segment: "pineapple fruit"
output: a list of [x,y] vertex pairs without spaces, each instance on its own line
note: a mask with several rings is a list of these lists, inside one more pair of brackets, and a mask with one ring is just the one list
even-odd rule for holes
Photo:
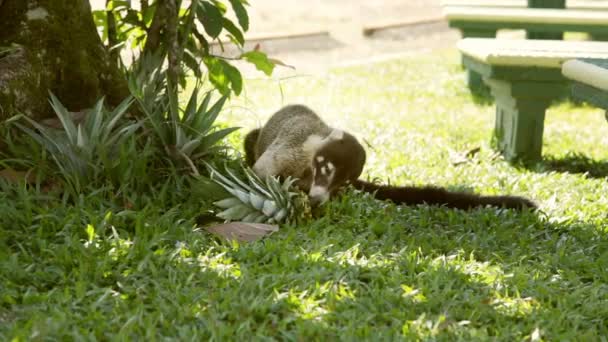
[[211,179],[224,188],[232,196],[213,203],[223,210],[215,216],[228,221],[239,221],[243,222],[277,224],[311,218],[311,208],[307,195],[296,189],[293,184],[296,179],[288,178],[281,183],[276,177],[268,177],[264,182],[249,168],[244,168],[246,181],[242,180],[230,170],[226,169],[227,176],[223,175],[209,165],[211,173]]

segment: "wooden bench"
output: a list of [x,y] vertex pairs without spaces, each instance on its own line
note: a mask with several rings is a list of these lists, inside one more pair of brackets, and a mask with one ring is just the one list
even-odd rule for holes
[[[553,0],[443,0],[441,6],[464,6],[510,8],[548,8],[586,10],[608,10],[608,1],[606,0]],[[526,38],[531,39],[563,39],[563,32],[551,32],[535,31],[531,29],[526,31]],[[596,34],[591,34],[592,40],[608,40],[607,36],[603,36]]]
[[463,38],[474,37],[494,38],[498,29],[526,29],[529,38],[540,39],[561,39],[563,32],[578,32],[589,33],[595,40],[603,40],[603,37],[608,37],[608,10],[558,9],[536,8],[522,8],[478,6],[445,6],[442,11],[449,22],[449,26],[460,30]]
[[608,59],[608,42],[532,40],[506,40],[482,38],[465,38],[457,44],[463,56],[463,63],[469,69],[478,73],[489,87],[496,101],[495,135],[498,146],[508,160],[537,161],[541,156],[545,112],[552,101],[567,94],[569,81],[562,74],[562,64],[567,60],[581,58]]
[[[528,7],[545,8],[553,8],[553,6],[528,6],[528,0],[445,0],[441,2],[441,6],[466,6],[489,7],[499,7],[524,8]],[[563,8],[583,10],[603,10],[608,8],[608,1],[603,0],[599,1],[598,0],[594,1],[585,0],[581,1],[572,0],[570,1],[565,1],[565,6],[560,6],[556,8]]]
[[571,94],[574,98],[585,101],[591,104],[606,110],[606,117],[608,120],[608,61],[600,59],[579,59],[575,60],[570,60],[564,63],[562,67],[562,74],[572,81],[571,90]]
[[[530,33],[533,38],[550,37],[551,34],[559,34],[555,38],[560,39],[563,31],[580,32],[586,32],[591,34],[599,40],[605,40],[601,37],[608,37],[608,11],[602,11],[552,9],[479,7],[471,6],[446,6],[443,11],[449,22],[450,26],[461,29],[463,38],[474,37],[492,38],[496,36],[496,31],[500,29],[534,29]],[[468,70],[468,85],[474,91],[479,88],[484,88],[480,75]]]

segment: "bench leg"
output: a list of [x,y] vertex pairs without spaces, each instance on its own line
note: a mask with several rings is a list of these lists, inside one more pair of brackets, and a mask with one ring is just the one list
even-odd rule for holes
[[[493,95],[496,101],[496,118],[494,135],[499,149],[508,161],[515,161],[534,162],[541,159],[542,143],[545,113],[551,102],[558,94],[545,93],[532,91],[534,88],[542,89],[544,83],[532,83],[520,82],[514,83],[490,79],[485,79],[486,83],[490,86]],[[555,85],[549,83],[544,86],[558,90]]]
[[563,35],[565,35],[561,32],[543,32],[530,30],[526,30],[526,39],[532,39],[553,40],[563,40]]
[[470,69],[467,69],[466,73],[467,79],[466,78],[468,88],[474,92],[482,90],[483,88],[487,88],[487,87],[483,81],[482,75]]
[[[565,8],[566,0],[528,0],[527,4],[529,8],[552,8],[563,9]],[[545,32],[541,31],[527,30],[526,35],[526,39],[542,39],[559,40],[563,40],[563,32]]]
[[[476,92],[483,92],[484,89],[487,90],[487,86],[483,81],[481,74],[478,73],[467,68],[466,74],[467,72],[467,85],[471,91]],[[474,28],[462,28],[461,30],[462,38],[467,38],[471,37],[480,38],[495,38],[497,30]]]
[[590,39],[594,41],[608,41],[608,34],[590,34]]
[[498,32],[494,29],[474,28],[465,27],[467,28],[460,28],[462,38],[495,38],[496,36],[496,32]]

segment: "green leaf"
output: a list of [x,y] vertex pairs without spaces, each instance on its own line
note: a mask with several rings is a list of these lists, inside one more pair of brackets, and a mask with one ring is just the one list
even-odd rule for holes
[[235,94],[237,95],[241,94],[243,82],[241,73],[238,69],[227,62],[223,60],[219,60],[223,67],[224,72],[230,81],[231,87]]
[[142,12],[142,20],[144,24],[145,24],[148,28],[151,23],[155,14],[156,4],[150,6],[143,11]]
[[123,116],[126,112],[133,102],[133,97],[129,96],[118,105],[113,111],[110,116],[111,117],[110,121],[106,124],[105,128],[106,134],[104,138],[107,138],[110,133],[114,128],[114,127]]
[[231,128],[222,129],[214,132],[204,137],[202,141],[202,145],[206,147],[210,147],[216,144],[225,137],[231,133],[241,128],[239,127],[229,127]]
[[246,10],[241,0],[230,0],[230,2],[239,22],[240,25],[245,32],[249,29],[249,18]]
[[86,115],[85,121],[85,125],[87,125],[87,130],[90,134],[91,141],[94,143],[98,143],[99,141],[98,137],[102,135],[103,111],[103,106],[104,98],[102,97]]
[[88,242],[92,242],[95,236],[95,231],[94,227],[90,224],[87,224],[86,229],[87,236],[87,240]]
[[204,5],[197,8],[197,14],[198,20],[202,23],[204,28],[208,35],[213,38],[217,38],[221,32],[223,27],[222,22],[223,17],[219,9],[212,4],[206,1],[201,4]]
[[226,18],[223,18],[223,25],[226,30],[231,34],[241,47],[242,45],[243,47],[245,40],[243,34],[239,28],[230,20]]
[[60,120],[70,142],[75,144],[77,140],[77,132],[76,127],[71,119],[68,111],[54,94],[50,92],[50,103],[56,114]]
[[104,10],[94,10],[96,11],[92,11],[93,16],[93,20],[95,24],[95,26],[102,29],[101,32],[102,30],[101,38],[102,42],[106,42],[108,38],[107,15],[106,11]]
[[187,156],[191,156],[194,151],[201,145],[201,142],[202,138],[200,137],[195,139],[194,139],[187,142],[180,147],[180,151],[185,155]]
[[187,105],[183,115],[183,121],[188,123],[188,124],[195,118],[197,107],[197,101],[199,89],[200,89],[198,85],[197,84],[193,90],[190,96],[190,98]]
[[257,51],[251,51],[244,53],[240,56],[247,61],[255,65],[256,68],[264,73],[269,76],[272,74],[275,64],[270,61],[267,56],[263,52]]
[[217,58],[208,57],[203,60],[208,70],[208,77],[210,81],[218,90],[221,94],[225,95],[229,95],[230,91],[229,85],[230,81],[226,74],[225,74],[223,66]]
[[227,96],[222,96],[209,110],[204,117],[204,120],[200,124],[195,127],[200,129],[201,133],[205,133],[210,130],[212,126],[223,107],[227,99]]
[[195,51],[200,52],[200,56],[204,56],[208,55],[209,49],[209,44],[207,40],[204,36],[204,35],[199,32],[198,32],[198,31],[195,25],[192,30],[192,34],[198,41],[202,49],[202,51],[201,52],[199,48]]
[[202,73],[200,69],[199,62],[190,50],[191,49],[185,49],[183,55],[182,54],[182,59],[184,63],[194,74],[194,75],[197,79],[202,77]]
[[231,88],[238,96],[242,89],[242,77],[238,69],[231,65],[227,62],[218,58],[207,57],[203,60],[209,71],[208,76],[213,85],[219,90],[221,94],[226,96],[230,94]]
[[[198,111],[201,112],[206,112],[212,96],[212,91],[208,91],[205,95],[201,104],[199,107]],[[223,107],[223,102],[222,105]],[[221,110],[221,105],[220,108]],[[225,99],[224,100],[225,102]]]
[[131,8],[130,3],[132,1],[122,0],[112,0],[110,4],[110,9]]

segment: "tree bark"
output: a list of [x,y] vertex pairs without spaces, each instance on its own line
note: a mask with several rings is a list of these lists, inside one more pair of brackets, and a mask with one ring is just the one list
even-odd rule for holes
[[0,0],[0,47],[16,47],[9,52],[0,56],[0,121],[21,112],[35,119],[42,119],[54,116],[48,101],[48,91],[53,92],[70,111],[78,111],[91,107],[100,97],[105,95],[108,103],[115,106],[128,95],[128,87],[124,75],[111,60],[108,52],[101,41],[93,21],[91,10],[88,0]]

